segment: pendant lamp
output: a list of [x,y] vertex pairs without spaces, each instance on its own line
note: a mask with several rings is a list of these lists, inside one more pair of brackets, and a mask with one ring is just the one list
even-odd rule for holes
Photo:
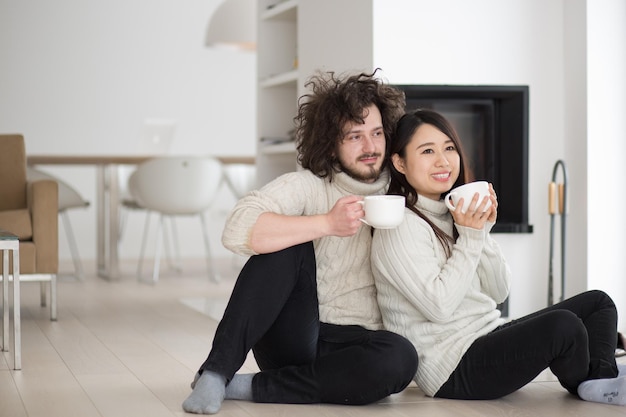
[[225,0],[214,12],[209,22],[206,33],[205,42],[205,46],[210,47],[226,47],[244,51],[256,51],[256,42],[257,0]]

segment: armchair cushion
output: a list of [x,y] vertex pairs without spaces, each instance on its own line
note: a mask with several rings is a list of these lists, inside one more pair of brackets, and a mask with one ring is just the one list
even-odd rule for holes
[[0,211],[0,229],[10,232],[18,236],[19,240],[32,240],[32,227],[30,213],[28,209],[18,209],[16,210],[12,210]]
[[58,185],[56,181],[52,180],[38,180],[28,184],[28,204],[31,215],[33,232],[32,241],[36,248],[35,258],[36,272],[54,274],[58,273]]

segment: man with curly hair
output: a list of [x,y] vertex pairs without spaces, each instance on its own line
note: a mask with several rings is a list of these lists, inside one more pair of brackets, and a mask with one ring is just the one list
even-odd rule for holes
[[[285,174],[241,199],[228,217],[222,238],[224,246],[237,253],[251,256],[239,275],[224,315],[217,328],[211,351],[195,377],[192,392],[183,404],[183,410],[194,413],[211,414],[218,412],[225,398],[271,403],[307,403],[368,404],[405,389],[417,371],[417,353],[406,339],[383,329],[370,263],[371,229],[360,221],[364,214],[361,201],[365,195],[386,193],[389,176],[384,164],[387,143],[397,121],[404,112],[405,100],[401,91],[378,80],[374,73],[339,76],[332,72],[315,74],[306,85],[311,92],[301,98],[296,120],[298,160],[303,170]],[[236,374],[251,349],[261,372],[253,374]]]

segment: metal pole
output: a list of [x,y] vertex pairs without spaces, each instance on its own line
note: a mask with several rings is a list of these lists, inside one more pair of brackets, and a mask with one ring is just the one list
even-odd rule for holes
[[[553,169],[552,180],[549,186],[549,203],[550,225],[550,248],[549,271],[548,294],[548,306],[552,305],[554,301],[553,292],[553,287],[554,283],[553,274],[554,240],[554,220],[557,210],[561,218],[561,228],[560,232],[561,236],[561,291],[559,300],[563,301],[565,292],[566,260],[566,227],[568,183],[566,167],[564,161],[558,160],[555,164]],[[557,171],[561,167],[563,182],[556,184]],[[558,197],[558,209],[555,205],[555,201]]]

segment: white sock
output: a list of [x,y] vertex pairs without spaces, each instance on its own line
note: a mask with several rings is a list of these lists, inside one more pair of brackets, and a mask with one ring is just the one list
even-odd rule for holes
[[235,374],[233,378],[230,382],[226,387],[225,397],[226,399],[241,400],[252,401],[252,380],[255,374]]
[[580,398],[587,401],[626,406],[626,376],[618,376],[617,378],[599,379],[583,381],[579,386],[577,390]]
[[225,397],[225,383],[226,379],[222,376],[214,372],[204,371],[201,376],[197,374],[192,384],[193,391],[183,403],[182,406],[186,412],[198,414],[214,414],[218,412]]

